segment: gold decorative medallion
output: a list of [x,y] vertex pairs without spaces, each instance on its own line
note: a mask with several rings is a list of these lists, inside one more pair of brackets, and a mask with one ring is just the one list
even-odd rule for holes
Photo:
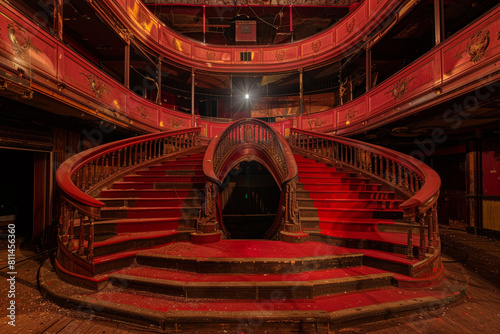
[[150,118],[150,115],[146,108],[143,106],[139,106],[141,107],[136,107],[136,111],[142,116],[140,117],[146,118]]
[[467,44],[466,48],[466,52],[472,62],[477,62],[481,60],[485,54],[488,47],[490,43],[490,35],[489,37],[490,32],[489,30],[483,31],[482,30],[477,33],[471,37],[471,40]]
[[355,24],[355,20],[353,17],[352,19],[346,22],[346,30],[349,34],[354,30]]
[[30,38],[26,32],[26,30],[20,26],[14,23],[9,23],[7,27],[8,29],[8,37],[11,42],[14,53],[23,59],[30,49],[31,49],[37,53],[41,51],[33,46],[31,42]]
[[277,52],[276,50],[275,56],[278,61],[283,61],[285,56],[285,50],[278,50]]
[[174,129],[178,129],[180,127],[185,125],[184,121],[177,117],[171,117],[173,118],[169,118],[168,122]]
[[357,115],[358,111],[353,108],[349,108],[345,113],[344,117],[346,120],[350,120],[354,118]]
[[321,48],[321,41],[319,40],[315,41],[313,41],[311,46],[314,53],[317,53]]
[[319,118],[312,118],[314,119],[309,119],[308,122],[311,129],[314,128],[319,128],[325,124],[326,124],[326,121]]
[[392,95],[394,99],[398,99],[406,94],[410,84],[416,77],[411,77],[413,78],[404,78],[396,82],[393,87],[390,91],[385,93],[386,94],[390,94]]
[[215,52],[211,50],[207,50],[206,52],[206,56],[207,60],[213,61],[214,59],[215,61],[215,56],[216,56]]
[[106,86],[104,82],[96,76],[92,74],[87,74],[80,72],[80,75],[83,75],[87,80],[88,85],[90,90],[95,94],[95,97],[100,99],[105,94],[103,93],[108,93],[112,91],[107,87]]

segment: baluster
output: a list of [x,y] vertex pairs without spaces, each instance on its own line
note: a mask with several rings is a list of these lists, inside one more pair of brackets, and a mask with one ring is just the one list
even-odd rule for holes
[[73,209],[67,206],[67,212],[69,215],[69,232],[68,243],[71,243],[74,239],[75,234],[74,236],[75,211],[73,211]]
[[391,160],[392,164],[392,184],[395,185],[396,185],[397,180],[396,173],[396,162],[393,160]]
[[373,162],[373,174],[377,176],[379,176],[378,169],[378,156],[377,154],[373,154],[373,158],[372,156]]
[[128,156],[128,162],[127,167],[129,167],[133,165],[133,146],[129,146],[128,148],[127,146]]
[[423,260],[425,257],[426,248],[425,247],[425,228],[424,224],[426,219],[426,212],[425,212],[420,215],[419,216],[419,233],[420,237],[419,252],[419,260]]
[[401,188],[403,187],[402,174],[403,169],[401,164],[398,164],[398,181],[397,185],[400,189]]
[[93,260],[94,256],[94,218],[90,217],[89,218],[89,234],[88,251],[87,260]]
[[432,207],[432,230],[433,228],[432,235],[432,244],[435,248],[437,246],[438,236],[438,222],[437,207],[437,203],[435,203]]
[[63,202],[61,206],[60,226],[60,228],[59,235],[62,236],[62,242],[67,244],[68,240],[68,229],[67,210],[66,203]]
[[78,254],[79,256],[83,256],[84,254],[84,216],[83,214],[79,214],[80,220],[80,228],[78,250]]
[[413,195],[414,193],[414,175],[412,171],[409,177],[410,179],[409,186],[410,184],[410,191]]
[[408,259],[413,259],[413,246],[412,225],[413,227],[415,221],[415,217],[413,216],[412,216],[408,218],[407,216],[406,220],[408,225],[407,245],[406,254]]

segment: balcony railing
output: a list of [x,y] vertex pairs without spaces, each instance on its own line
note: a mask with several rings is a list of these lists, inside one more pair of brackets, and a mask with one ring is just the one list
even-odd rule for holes
[[56,172],[56,180],[59,186],[62,197],[59,231],[59,241],[70,252],[74,252],[81,257],[85,255],[87,260],[92,262],[94,255],[94,221],[100,217],[100,211],[104,203],[94,198],[97,191],[125,174],[135,169],[171,154],[199,145],[200,128],[189,129],[150,134],[131,138],[103,145],[87,150],[75,155],[64,162]]
[[296,129],[292,129],[289,141],[291,147],[333,162],[339,162],[384,183],[394,189],[402,195],[409,198],[399,206],[403,211],[405,221],[408,227],[407,248],[407,257],[413,257],[413,228],[418,226],[420,237],[419,258],[423,258],[425,253],[434,253],[439,244],[437,213],[437,201],[439,194],[441,182],[439,175],[431,168],[419,160],[392,150],[347,138],[320,134],[313,132]]

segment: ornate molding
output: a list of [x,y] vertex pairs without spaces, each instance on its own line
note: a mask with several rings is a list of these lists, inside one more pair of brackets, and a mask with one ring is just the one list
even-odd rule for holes
[[317,53],[321,48],[321,40],[315,40],[317,41],[313,41],[311,47],[312,47],[312,51],[315,53]]
[[42,51],[33,46],[32,42],[25,29],[17,24],[13,23],[9,23],[7,26],[8,32],[8,37],[11,43],[14,53],[21,58],[25,58],[26,54],[28,53],[30,49],[38,53]]
[[173,45],[174,49],[180,52],[184,51],[183,50],[182,46],[182,42],[178,39],[174,37],[173,40]]
[[179,117],[175,117],[175,116],[168,119],[168,124],[169,124],[175,129],[181,128],[180,127],[185,125],[185,122],[181,119]]
[[88,85],[90,90],[94,93],[95,97],[99,99],[106,93],[110,93],[111,91],[101,79],[93,74],[88,74],[81,72],[80,71],[80,75],[83,75],[87,80]]
[[207,60],[213,61],[214,60],[215,60],[216,55],[215,51],[209,50],[206,51],[206,56]]
[[285,57],[285,52],[286,54],[285,50],[279,50],[275,52],[275,56],[278,61],[283,61]]
[[387,96],[387,94],[391,94],[394,99],[398,99],[404,96],[407,92],[409,88],[410,83],[417,77],[415,76],[411,78],[406,77],[397,81],[393,86],[391,90],[385,93]]
[[465,50],[471,61],[475,63],[481,60],[485,54],[488,47],[490,43],[490,30],[480,31],[473,35],[467,45]]
[[346,23],[346,30],[348,34],[349,32],[349,35],[352,31],[353,32],[355,25],[355,18],[353,18],[349,20]]

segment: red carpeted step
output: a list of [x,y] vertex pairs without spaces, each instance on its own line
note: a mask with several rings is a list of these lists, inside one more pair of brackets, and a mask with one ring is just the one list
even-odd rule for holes
[[310,184],[305,184],[303,183],[298,185],[298,189],[304,188],[302,189],[309,191],[349,191],[347,190],[356,191],[375,191],[379,190],[381,186],[380,184],[358,183],[342,183],[338,182],[336,183],[332,183],[324,184],[326,183]]
[[189,189],[106,189],[101,191],[100,197],[103,198],[161,198],[175,197],[184,198],[195,195],[202,195],[202,193],[198,191]]
[[124,219],[108,220],[101,222],[96,222],[96,227],[100,224],[106,224],[108,225],[113,224],[115,233],[124,233],[147,232],[152,232],[172,230],[176,230],[180,228],[188,228],[186,227],[194,228],[197,217],[162,217],[160,218]]
[[324,178],[316,176],[317,177],[299,177],[299,182],[310,185],[312,184],[316,184],[325,185],[342,183],[343,184],[361,184],[368,183],[369,179],[368,178],[354,177],[332,177]]
[[203,189],[205,182],[194,182],[190,183],[186,182],[114,182],[112,188],[115,189],[191,189],[195,188],[199,189]]
[[305,171],[301,168],[298,173],[299,179],[302,178],[348,178],[353,177],[353,178],[357,176],[357,174],[352,172],[338,171],[327,171],[323,170],[311,171]]
[[395,196],[394,192],[386,191],[314,191],[298,190],[297,193],[298,198],[310,198],[315,200],[318,199],[376,199],[380,199],[393,200]]
[[140,218],[153,218],[176,217],[189,217],[198,216],[200,208],[201,207],[180,206],[176,207],[115,207],[105,207],[101,209],[101,219]]
[[189,183],[204,182],[206,177],[203,175],[196,176],[186,175],[167,175],[159,176],[137,175],[129,175],[124,177],[123,182],[133,182],[156,183],[172,183],[176,182],[185,183]]
[[202,171],[203,169],[201,162],[198,166],[198,164],[184,163],[186,164],[178,164],[174,165],[170,164],[164,165],[165,164],[155,165],[149,166],[149,170],[161,171],[176,170],[185,170]]
[[181,257],[218,258],[253,258],[257,259],[262,258],[277,258],[281,259],[292,258],[299,258],[330,255],[341,255],[353,253],[353,250],[326,244],[319,242],[312,242],[302,243],[298,248],[296,244],[281,241],[265,240],[242,240],[228,239],[213,243],[207,244],[195,244],[188,242],[171,243],[162,247],[146,251],[142,254],[167,254],[171,256]]
[[276,291],[280,291],[281,298],[292,299],[311,299],[317,296],[344,293],[348,291],[391,286],[392,273],[364,273],[362,269],[347,275],[336,276],[333,270],[330,270],[331,276],[323,271],[319,275],[289,274],[275,275],[271,278],[266,274],[241,275],[237,274],[206,275],[212,277],[207,280],[200,280],[193,277],[189,277],[189,273],[185,273],[169,270],[165,272],[152,268],[155,272],[152,277],[146,277],[148,268],[128,268],[137,270],[123,270],[109,274],[111,283],[115,286],[188,298],[247,299],[261,299],[273,298]]
[[178,169],[180,170],[167,170],[169,171],[161,170],[146,170],[136,171],[135,173],[136,175],[147,176],[172,176],[176,175],[197,176],[204,176],[204,174],[202,170],[182,170]]
[[386,274],[387,271],[375,268],[363,266],[344,268],[330,269],[282,274],[277,273],[255,274],[239,274],[197,273],[175,270],[150,267],[146,266],[138,266],[134,267],[126,268],[111,273],[112,275],[116,274],[175,281],[184,282],[283,282],[312,281],[350,277],[356,277],[380,274]]
[[312,207],[300,207],[300,212],[301,216],[306,217],[319,217],[320,221],[324,218],[330,219],[331,218],[350,218],[348,219],[357,218],[361,218],[365,219],[374,218],[393,218],[395,219],[402,218],[402,210],[397,210],[393,209],[389,210],[365,209],[355,209],[347,210],[343,208],[320,208],[320,209]]
[[378,210],[391,209],[399,209],[399,204],[403,202],[399,200],[355,199],[299,199],[299,206],[310,207],[314,206],[319,209],[322,208],[333,208],[356,209],[374,209]]
[[378,225],[382,224],[387,225],[393,225],[396,223],[392,220],[365,219],[347,219],[339,218],[337,219],[322,219],[319,221],[318,228],[322,230],[341,231],[368,232],[378,232]]
[[[433,290],[421,290],[388,287],[329,296],[323,296],[312,299],[298,299],[284,300],[280,298],[252,300],[233,300],[229,303],[223,299],[212,299],[186,300],[168,296],[152,294],[139,296],[135,293],[119,290],[107,290],[87,296],[82,296],[82,300],[99,305],[100,302],[107,302],[122,305],[127,305],[133,308],[164,312],[186,311],[195,312],[202,312],[206,316],[212,314],[221,316],[221,312],[226,313],[229,317],[231,312],[259,312],[253,315],[257,317],[263,310],[282,311],[294,311],[311,312],[315,311],[332,312],[357,308],[358,313],[362,312],[362,307],[373,305],[391,303],[395,306],[398,301],[402,306],[404,301],[421,299],[426,297],[443,298],[443,290],[439,289]],[[301,313],[291,313],[288,317],[299,316]]]
[[105,203],[106,207],[180,207],[185,208],[183,207],[193,206],[200,207],[201,203],[201,199],[198,197],[187,197],[183,198],[177,197],[179,198],[123,198],[107,199],[99,198],[99,200]]

